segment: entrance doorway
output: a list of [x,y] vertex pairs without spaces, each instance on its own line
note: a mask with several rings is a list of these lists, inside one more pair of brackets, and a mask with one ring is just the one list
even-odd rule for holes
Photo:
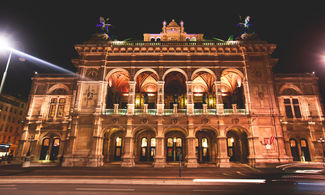
[[311,157],[310,156],[308,144],[307,140],[303,138],[301,139],[300,140],[300,152],[299,149],[299,145],[297,143],[296,139],[292,138],[289,141],[290,145],[291,153],[294,161],[311,161]]
[[142,162],[152,162],[154,161],[154,157],[156,153],[156,141],[155,134],[154,132],[150,130],[145,130],[147,131],[140,132],[137,136],[137,145],[138,151],[136,152],[138,157],[138,160]]
[[184,149],[185,137],[182,133],[177,131],[173,131],[166,134],[166,140],[167,162],[176,162],[180,160],[184,160],[185,152],[184,154]]
[[197,161],[200,163],[214,162],[216,152],[215,151],[215,138],[216,136],[214,132],[210,130],[201,130],[196,133],[196,137],[195,142],[196,151]]
[[248,145],[247,134],[242,130],[238,129],[234,129],[227,132],[227,151],[229,158],[230,161],[233,162],[248,163],[248,153],[249,155],[248,149]]
[[60,138],[56,137],[52,138],[53,137],[49,138],[44,138],[42,143],[40,155],[40,160],[49,160],[53,161],[57,160],[57,157],[59,153],[60,143]]

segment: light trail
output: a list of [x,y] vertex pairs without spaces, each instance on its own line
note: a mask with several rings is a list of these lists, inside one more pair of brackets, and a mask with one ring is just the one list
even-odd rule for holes
[[46,61],[36,57],[23,52],[12,48],[10,48],[14,53],[20,56],[30,60],[35,63],[40,63],[45,65],[49,67],[63,72],[69,74],[73,75],[82,79],[89,80],[87,81],[92,80],[88,78],[76,73],[69,70],[61,67],[52,63]]
[[219,182],[224,183],[264,183],[267,181],[264,179],[193,179],[193,182],[216,182],[221,183]]

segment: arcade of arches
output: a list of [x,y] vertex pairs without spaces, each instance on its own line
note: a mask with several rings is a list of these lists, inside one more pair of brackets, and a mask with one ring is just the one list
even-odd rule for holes
[[[195,109],[202,109],[204,104],[209,109],[216,109],[218,104],[223,104],[224,109],[232,109],[234,104],[239,109],[245,109],[245,99],[242,73],[240,71],[233,69],[227,69],[222,72],[219,82],[216,80],[216,76],[208,69],[198,70],[194,72],[190,80],[185,73],[178,69],[165,72],[161,82],[155,70],[138,71],[140,73],[135,75],[134,81],[131,81],[130,76],[127,70],[114,70],[114,68],[108,78],[108,84],[106,96],[106,109],[113,109],[115,104],[119,109],[127,109],[127,104],[133,103],[135,109],[142,109],[145,107],[148,109],[157,109],[157,104],[164,104],[164,109],[173,109],[175,105],[179,109],[187,109],[187,104],[193,104]],[[134,95],[130,93],[130,88],[134,88]]]
[[[132,140],[133,144],[132,155],[133,153],[135,164],[154,164],[158,150],[163,151],[163,158],[166,163],[180,162],[178,161],[186,162],[191,152],[194,152],[195,158],[196,162],[200,165],[209,164],[216,164],[218,156],[220,156],[218,148],[225,148],[228,161],[231,162],[244,163],[248,163],[249,147],[246,133],[242,129],[235,128],[228,131],[226,137],[226,142],[222,143],[218,141],[217,134],[214,130],[204,129],[197,131],[193,142],[190,142],[190,138],[187,137],[183,131],[177,129],[168,131],[164,136],[162,140],[162,148],[159,148],[158,142],[159,138],[156,134],[154,130],[145,128],[136,132]],[[119,163],[123,160],[123,156],[126,151],[125,146],[125,131],[113,128],[104,134],[103,149],[102,153],[104,157],[104,163]]]

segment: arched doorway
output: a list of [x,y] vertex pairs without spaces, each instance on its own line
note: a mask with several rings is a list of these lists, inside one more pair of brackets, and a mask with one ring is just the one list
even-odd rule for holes
[[105,133],[104,135],[103,150],[104,162],[112,162],[121,161],[124,149],[124,131],[120,130],[111,129],[111,130]]
[[185,158],[186,152],[186,145],[185,136],[182,132],[178,131],[171,131],[167,133],[166,133],[165,137],[166,153],[166,158],[167,162],[176,162],[180,160],[182,160],[182,162]]
[[243,86],[243,76],[241,72],[237,70],[227,69],[228,70],[224,70],[221,76],[221,85],[222,99],[224,106],[225,109],[232,109],[232,105],[236,103],[237,109],[245,109],[245,98]]
[[40,155],[40,160],[49,160],[53,161],[57,160],[57,158],[59,153],[60,145],[60,138],[58,137],[45,137],[42,142],[41,150]]
[[154,131],[150,130],[144,130],[146,131],[141,131],[136,134],[136,151],[135,153],[139,162],[152,162],[154,161],[154,157],[156,153],[156,140]]
[[302,138],[303,139],[300,139],[301,155],[303,159],[303,161],[311,161],[309,150],[308,143],[306,139]]
[[248,163],[248,155],[249,153],[248,148],[248,144],[247,135],[243,130],[239,129],[232,129],[227,132],[227,151],[229,158],[230,161],[233,162]]
[[214,109],[215,107],[216,98],[215,93],[215,86],[214,84],[215,80],[215,76],[210,73],[203,70],[199,71],[192,75],[193,88],[193,92],[194,108],[197,109],[201,109],[203,108],[203,104],[207,104],[207,108]]
[[145,71],[136,76],[136,85],[135,108],[141,109],[139,108],[144,108],[144,104],[148,104],[148,109],[153,109],[156,107],[157,93],[157,86],[158,76],[153,72],[149,71]]
[[290,146],[291,154],[293,158],[294,161],[300,161],[300,157],[297,141],[294,139],[292,138],[288,141],[290,142]]
[[165,100],[165,108],[168,109],[173,109],[173,105],[177,103],[177,107],[181,109],[185,109],[186,107],[186,80],[185,76],[180,72],[174,71],[172,71],[167,74],[164,80],[165,82],[164,88]]
[[199,163],[204,163],[213,162],[215,161],[216,151],[215,144],[216,142],[215,137],[216,137],[214,132],[209,130],[210,131],[201,130],[203,131],[198,131],[196,134],[196,138],[195,142],[196,152],[197,159]]
[[112,109],[114,108],[114,104],[119,104],[119,108],[126,109],[127,107],[128,100],[129,84],[129,76],[128,72],[123,70],[118,70],[120,71],[116,71],[109,76],[108,79],[108,85],[106,99],[106,108],[108,109]]
[[[293,161],[311,161],[308,144],[307,140],[303,138],[300,139],[300,143],[298,144],[297,140],[294,138],[290,138],[289,141],[291,152],[292,158],[293,156]],[[300,152],[299,149],[299,144],[300,146]]]

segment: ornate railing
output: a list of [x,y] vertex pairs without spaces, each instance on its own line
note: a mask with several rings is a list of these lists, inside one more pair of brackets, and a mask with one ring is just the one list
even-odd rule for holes
[[[224,109],[222,115],[243,115],[247,114],[246,110],[244,109],[236,109],[236,111],[235,111],[232,109]],[[206,112],[202,109],[194,109],[194,115],[216,115],[218,114],[216,109],[207,109]],[[143,114],[152,115],[157,115],[157,109],[147,109],[146,113],[144,110],[145,109],[134,109],[134,115],[139,115]],[[164,115],[169,115],[180,114],[187,115],[187,109],[177,109],[177,112],[175,113],[174,109],[164,109]],[[116,114],[121,115],[126,115],[127,113],[127,109],[117,109],[119,110],[115,113],[114,114],[114,109],[105,109],[105,112],[104,110],[103,115],[112,115]]]
[[169,46],[182,45],[186,46],[197,45],[211,46],[216,45],[220,46],[223,45],[237,45],[240,43],[237,41],[227,41],[223,42],[213,41],[199,41],[191,42],[193,41],[187,42],[188,41],[182,42],[156,42],[138,41],[112,41],[108,43],[113,46]]

